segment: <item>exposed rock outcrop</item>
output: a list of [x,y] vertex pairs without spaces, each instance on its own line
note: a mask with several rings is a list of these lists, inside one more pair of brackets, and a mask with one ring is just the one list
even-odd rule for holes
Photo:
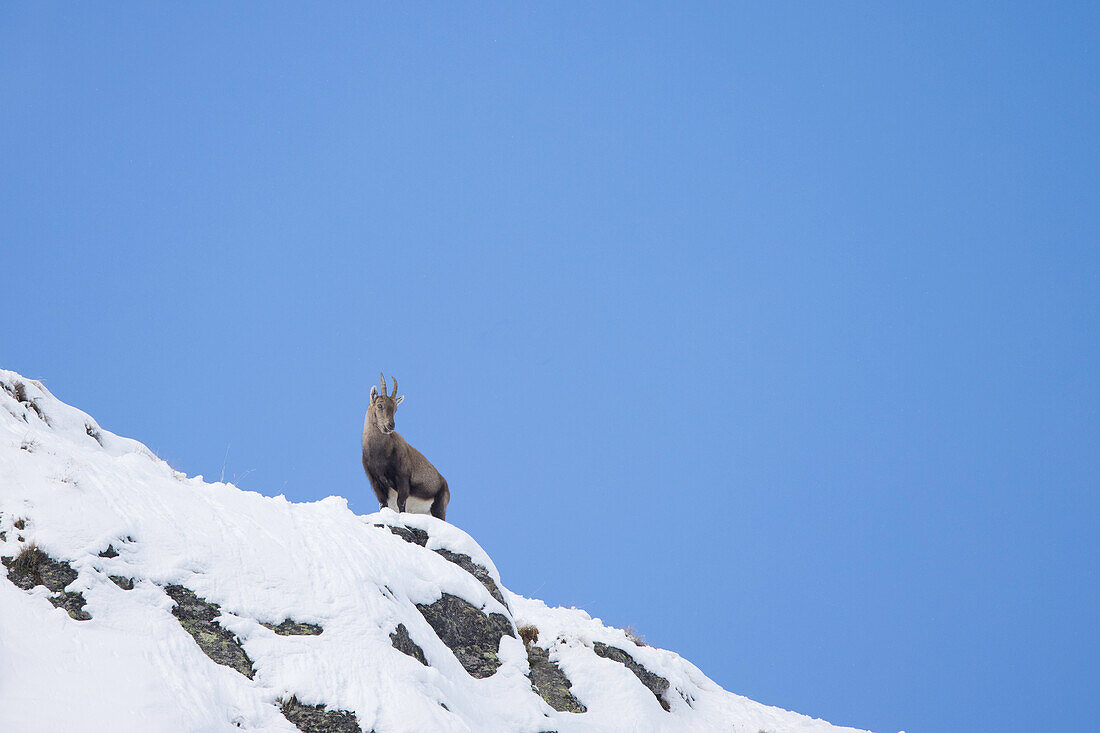
[[55,607],[64,608],[74,620],[88,620],[92,618],[84,609],[86,601],[81,592],[65,592],[64,589],[77,578],[78,572],[67,562],[53,559],[33,544],[25,547],[15,558],[0,558],[0,560],[8,570],[8,579],[18,587],[24,590],[30,590],[37,585],[42,585],[55,593],[48,599]]
[[535,645],[528,645],[527,650],[530,673],[529,677],[535,690],[551,707],[560,712],[585,713],[587,708],[571,693],[572,684],[556,663],[549,660],[549,651]]
[[49,600],[54,606],[66,610],[72,619],[79,620],[90,620],[92,617],[84,608],[86,601],[82,593],[76,592],[62,592],[50,596]]
[[408,542],[422,546],[426,546],[428,534],[425,530],[403,526],[376,524],[375,527],[385,527],[394,534]]
[[29,590],[38,585],[42,585],[55,592],[60,592],[77,578],[77,573],[68,562],[55,560],[34,545],[26,546],[16,558],[4,558],[3,563],[8,569],[8,579],[22,589]]
[[431,604],[416,604],[418,609],[433,628],[438,636],[454,653],[456,657],[469,674],[477,679],[494,675],[501,663],[497,655],[501,638],[505,635],[515,637],[512,625],[507,617],[498,613],[486,615],[468,601],[444,592],[440,599]]
[[413,641],[409,635],[407,627],[401,622],[390,636],[391,642],[394,648],[416,659],[422,664],[428,666],[427,661],[422,649]]
[[638,678],[655,696],[665,711],[670,711],[670,706],[665,697],[669,684],[668,680],[651,672],[637,662],[628,654],[624,650],[604,644],[596,641],[593,648],[597,655],[621,663],[633,672]]
[[504,606],[508,607],[497,585],[486,568],[473,562],[469,555],[456,553],[446,549],[436,549],[435,552],[451,562],[461,567],[472,575],[488,590],[490,594]]
[[124,590],[132,590],[134,587],[134,579],[123,576],[115,575],[110,575],[109,579],[113,582],[120,588]]
[[340,710],[327,710],[325,705],[308,706],[300,703],[295,696],[282,703],[281,708],[283,715],[303,733],[362,733],[356,717],[352,712]]
[[280,635],[286,636],[295,635],[319,635],[324,631],[321,626],[313,624],[295,621],[291,619],[286,619],[278,624],[273,624],[261,622],[262,625]]
[[171,611],[185,630],[190,633],[203,652],[215,662],[232,668],[251,679],[255,673],[250,659],[234,635],[219,625],[215,619],[221,614],[218,604],[210,603],[199,597],[192,591],[181,585],[167,585],[164,591],[177,603]]
[[[462,568],[475,577],[489,592],[498,601],[506,608],[509,608],[499,588],[487,569],[483,566],[474,562],[469,555],[455,552],[444,548],[438,548],[433,551]],[[384,527],[407,542],[421,546],[426,547],[429,536],[426,531],[418,528],[381,524],[375,524],[376,527]]]

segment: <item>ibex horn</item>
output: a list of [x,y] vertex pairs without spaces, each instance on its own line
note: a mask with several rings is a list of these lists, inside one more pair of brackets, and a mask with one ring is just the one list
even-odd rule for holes
[[393,378],[393,382],[394,386],[393,391],[391,397],[396,398],[398,390],[398,384],[396,378]]
[[387,385],[384,376],[382,372],[380,372],[381,389],[382,395],[387,395]]

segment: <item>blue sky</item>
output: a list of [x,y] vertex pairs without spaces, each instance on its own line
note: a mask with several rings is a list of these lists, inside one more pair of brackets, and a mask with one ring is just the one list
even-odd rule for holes
[[512,590],[583,609],[685,655],[725,688],[764,702],[875,731],[1086,730],[1095,725],[1100,505],[1100,300],[1097,6],[942,3],[486,5],[90,4],[17,3],[0,8],[0,205],[7,326],[0,365],[37,378],[112,431],[142,440],[180,470],[304,502],[339,493],[360,513],[376,509],[358,454],[363,413],[380,368],[401,381],[398,429],[440,468],[454,491],[448,518],[483,543]]

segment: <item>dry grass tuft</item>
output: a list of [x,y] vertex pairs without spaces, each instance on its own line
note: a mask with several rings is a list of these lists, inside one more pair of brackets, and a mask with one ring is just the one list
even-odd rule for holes
[[16,381],[12,386],[11,393],[16,400],[16,401],[22,403],[30,401],[26,392],[26,388],[23,382]]
[[519,627],[518,630],[520,637],[526,646],[531,646],[538,640],[539,632],[538,627],[528,624]]
[[39,566],[47,557],[45,553],[39,549],[35,543],[31,542],[23,547],[19,553],[8,566],[10,575],[28,575],[34,580],[35,584],[41,584],[41,578],[38,570]]

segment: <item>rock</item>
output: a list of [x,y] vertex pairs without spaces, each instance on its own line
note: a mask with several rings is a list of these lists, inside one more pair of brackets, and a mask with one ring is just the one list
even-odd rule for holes
[[122,576],[110,575],[109,578],[113,582],[119,587],[124,590],[132,590],[134,587],[134,579]]
[[444,592],[440,599],[431,604],[417,604],[418,609],[433,628],[438,636],[454,653],[458,660],[470,675],[476,678],[483,678],[494,675],[501,663],[497,655],[500,640],[504,634],[514,637],[512,625],[505,615],[493,612],[487,616],[469,602]]
[[102,558],[111,558],[118,557],[119,554],[111,543],[106,550],[100,552],[98,556]]
[[[505,608],[509,608],[496,584],[485,567],[473,562],[469,555],[457,553],[443,548],[433,550],[449,561],[461,567],[472,575],[485,586],[492,596],[502,604]],[[374,526],[388,529],[393,533],[408,542],[425,547],[429,536],[425,530],[404,526],[397,526],[381,524],[375,524]]]
[[621,649],[598,642],[593,647],[597,655],[623,664],[635,674],[638,678],[657,698],[663,709],[670,712],[670,707],[664,696],[669,687],[669,681],[649,671],[634,660],[631,656]]
[[402,526],[396,526],[381,524],[375,524],[374,526],[387,528],[394,534],[408,542],[422,546],[426,546],[428,535],[426,531],[421,529]]
[[429,666],[422,650],[410,637],[406,626],[401,622],[390,636],[391,642],[394,648],[416,659],[425,666]]
[[261,622],[261,625],[272,630],[279,635],[319,635],[323,632],[323,628],[318,625],[294,621],[290,619],[286,619],[277,625]]
[[234,635],[214,621],[221,614],[219,605],[207,602],[185,587],[178,585],[167,585],[164,590],[177,604],[171,611],[186,631],[191,634],[202,651],[216,663],[231,667],[251,679],[255,673],[251,661]]
[[84,609],[86,601],[81,592],[63,592],[65,588],[77,578],[77,573],[68,562],[55,560],[32,544],[24,548],[16,558],[0,558],[1,562],[8,568],[8,579],[23,590],[30,590],[37,585],[43,585],[55,593],[48,598],[55,607],[64,608],[74,620],[88,620],[92,618]]
[[506,608],[509,608],[496,584],[485,567],[473,562],[469,555],[452,552],[446,549],[438,549],[434,551],[451,562],[461,567],[475,577],[490,593],[496,599]]
[[327,710],[324,705],[308,706],[299,702],[296,697],[292,697],[282,703],[281,708],[283,715],[303,733],[363,733],[353,712],[335,710],[331,711]]
[[[39,407],[35,399],[30,397],[27,393],[25,384],[16,380],[11,386],[6,383],[0,383],[0,387],[4,389],[23,407],[31,410],[36,413],[39,418],[48,425],[50,424],[48,420]],[[26,421],[25,413],[22,418]]]
[[84,610],[86,601],[82,593],[76,592],[63,592],[50,596],[49,600],[55,607],[62,608],[67,611],[71,618],[78,620],[89,620],[93,617]]
[[586,707],[576,699],[570,691],[572,684],[556,663],[549,660],[549,651],[534,645],[527,646],[528,661],[530,666],[529,678],[535,691],[552,707],[559,712],[586,713]]
[[23,590],[29,590],[37,585],[43,585],[52,591],[59,592],[75,580],[78,574],[68,562],[54,560],[34,545],[26,546],[15,559],[3,558],[3,563],[8,569],[8,579]]

